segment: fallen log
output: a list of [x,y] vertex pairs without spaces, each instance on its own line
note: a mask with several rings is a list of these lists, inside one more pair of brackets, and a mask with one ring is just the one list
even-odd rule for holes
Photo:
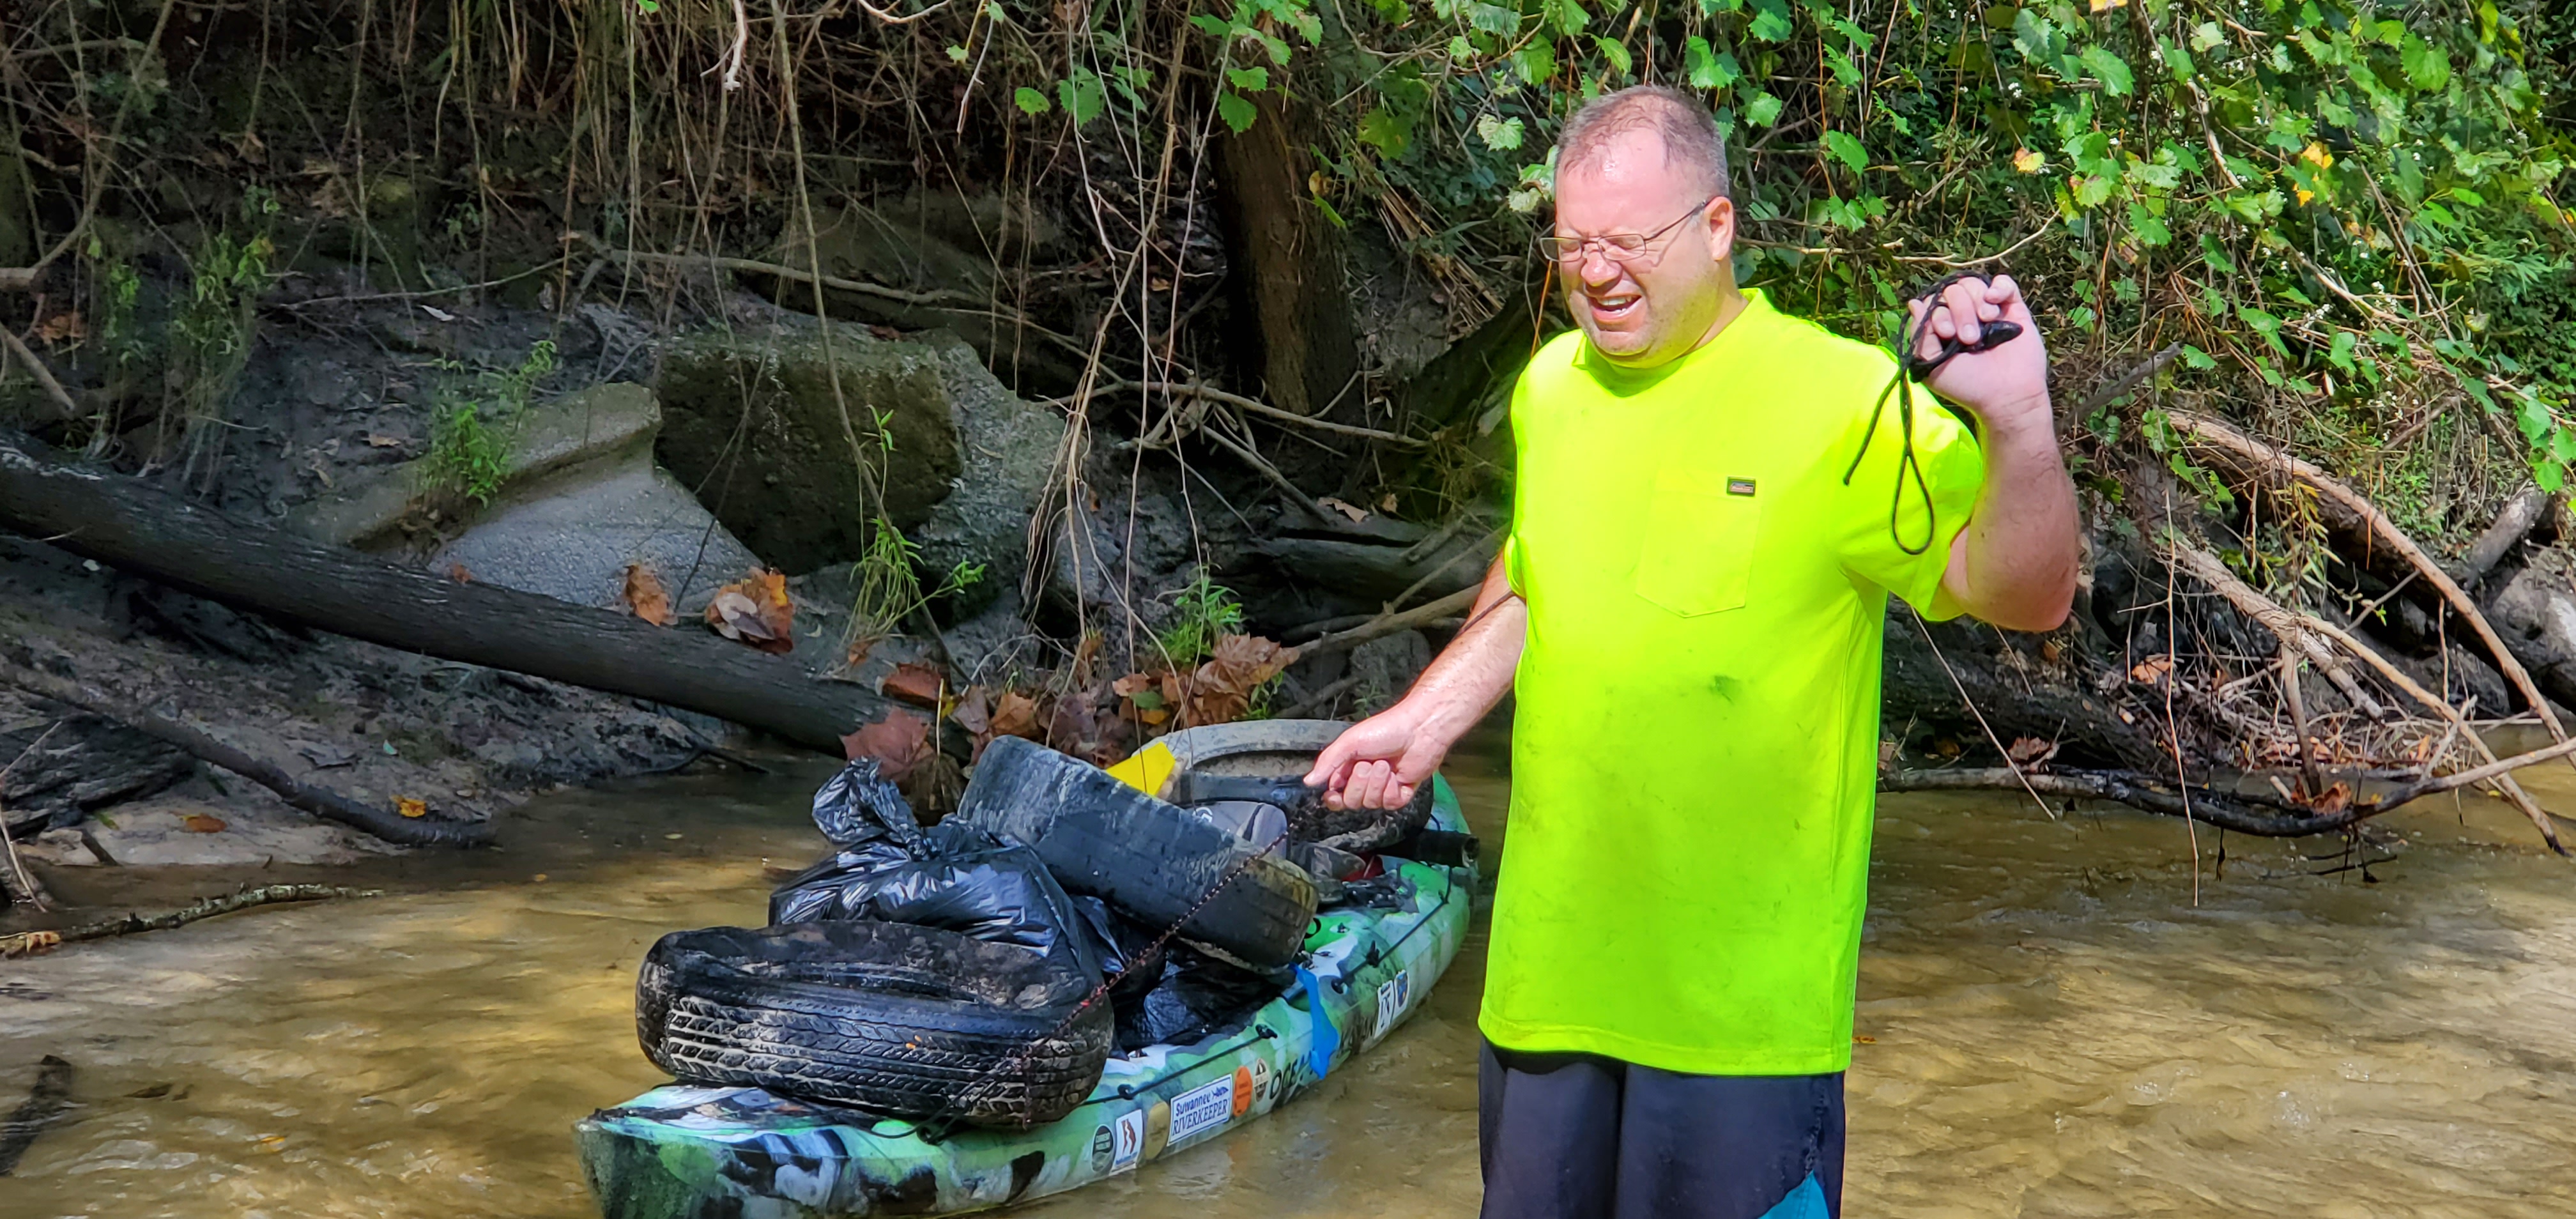
[[0,527],[223,604],[388,647],[531,675],[705,713],[839,757],[841,735],[884,714],[890,703],[857,685],[815,677],[790,658],[772,656],[700,631],[657,627],[635,617],[494,586],[460,582],[230,519],[131,479],[40,459],[25,442],[0,438]]
[[299,781],[276,763],[243,750],[195,726],[63,678],[0,660],[0,682],[119,722],[271,790],[291,806],[392,843],[404,845],[486,845],[493,839],[489,823],[434,817],[424,805],[418,816],[405,816],[393,808],[369,805],[327,788]]

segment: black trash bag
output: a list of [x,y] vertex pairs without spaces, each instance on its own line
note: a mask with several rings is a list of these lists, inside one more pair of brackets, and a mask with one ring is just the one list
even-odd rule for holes
[[773,926],[820,921],[882,921],[935,928],[1029,950],[1095,987],[1105,978],[1101,944],[1107,937],[1063,890],[1032,849],[953,820],[922,830],[901,796],[877,774],[873,759],[852,762],[816,794],[815,822],[841,849],[774,890],[768,916]]
[[1145,993],[1161,979],[1164,949],[1156,943],[1157,931],[1118,914],[1097,897],[1079,896],[1070,899],[1092,934],[1112,1001],[1124,1005]]
[[1295,977],[1293,970],[1253,971],[1218,959],[1177,942],[1167,948],[1158,982],[1138,999],[1113,1005],[1116,1053],[1125,1054],[1153,1045],[1187,1045],[1239,1027],[1257,1008],[1283,993]]

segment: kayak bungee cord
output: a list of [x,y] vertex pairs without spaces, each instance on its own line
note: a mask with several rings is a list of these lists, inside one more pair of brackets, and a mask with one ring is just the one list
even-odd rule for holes
[[[1954,337],[1942,339],[1938,352],[1929,358],[1918,354],[1921,339],[1942,293],[1952,286],[1970,279],[1989,284],[1993,277],[1982,271],[1963,271],[1941,279],[1909,299],[1930,301],[1920,316],[1901,325],[1897,349],[1898,369],[1874,405],[1860,448],[1843,477],[1843,485],[1849,486],[1868,450],[1891,394],[1899,403],[1901,450],[1891,502],[1890,536],[1900,550],[1911,557],[1924,554],[1938,537],[1934,505],[1914,448],[1911,382],[1927,379],[1958,354],[1989,351],[2023,334],[2021,325],[2004,319],[1981,323],[1978,341],[1968,345]],[[1926,514],[1926,534],[1920,545],[1908,545],[1899,531],[1904,486],[1910,470]]]

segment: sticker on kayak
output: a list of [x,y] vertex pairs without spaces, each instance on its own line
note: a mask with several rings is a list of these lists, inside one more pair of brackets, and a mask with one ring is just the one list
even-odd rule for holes
[[1403,970],[1379,986],[1377,992],[1377,1009],[1372,1039],[1382,1037],[1388,1033],[1403,1013],[1410,1000],[1409,970]]
[[1147,1114],[1142,1110],[1134,1110],[1118,1115],[1112,1128],[1113,1148],[1109,1171],[1117,1172],[1135,1168],[1141,1159],[1145,1140]]
[[1231,1074],[1182,1094],[1172,1101],[1170,1141],[1176,1144],[1200,1132],[1223,1124],[1234,1116],[1233,1099],[1236,1080]]

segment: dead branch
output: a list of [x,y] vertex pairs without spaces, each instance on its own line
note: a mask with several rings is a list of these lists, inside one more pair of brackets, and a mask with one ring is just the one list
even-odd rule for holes
[[2465,591],[2380,510],[2361,495],[2312,464],[2256,440],[2218,420],[2185,412],[2171,412],[2169,417],[2177,429],[2252,464],[2257,472],[2304,482],[2337,503],[2366,527],[2366,531],[2414,566],[2474,630],[2492,654],[2497,665],[2547,727],[2554,741],[2565,741],[2569,736],[2552,706]]
[[1459,613],[1472,606],[1482,586],[1478,584],[1408,610],[1385,614],[1359,626],[1325,635],[1294,650],[1300,658],[1344,650],[1383,636],[1426,625]]
[[0,326],[0,340],[38,383],[47,398],[61,414],[57,422],[81,417],[82,413],[61,384],[41,361],[16,334]]
[[1092,392],[1095,398],[1130,389],[1162,393],[1175,397],[1188,397],[1231,406],[1270,419],[1317,431],[1376,441],[1409,448],[1426,448],[1430,442],[1376,429],[1338,423],[1294,413],[1257,400],[1198,384],[1161,381],[1119,381],[1096,387]]
[[408,845],[482,845],[492,841],[489,823],[403,816],[395,810],[364,804],[336,792],[299,781],[276,764],[223,741],[195,726],[68,680],[0,660],[0,681],[54,701],[76,706],[124,724],[270,789],[292,806],[390,842]]
[[271,904],[382,896],[383,890],[312,884],[281,884],[242,890],[228,895],[207,898],[180,909],[149,916],[131,913],[58,931],[35,931],[0,937],[0,958],[44,953],[57,945],[173,928],[220,915]]
[[[2293,634],[2304,637],[2311,633],[2327,637],[2373,668],[2402,691],[2447,721],[2491,767],[2498,759],[2461,712],[2409,676],[2358,637],[2315,616],[2288,611],[2237,579],[2216,556],[2188,547],[2174,547],[2174,565],[2195,576],[2272,629],[2288,642]],[[2499,790],[2532,821],[2554,853],[2566,854],[2548,813],[2507,773],[2500,772]]]
[[2174,562],[2211,587],[2217,593],[2309,659],[2357,709],[2377,720],[2387,717],[2387,710],[2358,685],[2343,661],[2307,630],[2297,615],[2276,604],[2233,575],[2222,562],[2204,552],[2178,546],[2173,549]]

